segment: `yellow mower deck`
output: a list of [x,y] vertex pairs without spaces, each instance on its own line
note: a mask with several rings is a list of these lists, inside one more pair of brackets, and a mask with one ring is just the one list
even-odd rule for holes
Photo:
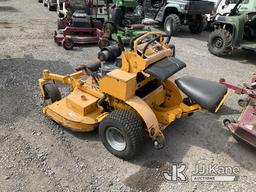
[[101,115],[102,110],[98,108],[96,103],[98,99],[98,98],[95,97],[78,89],[76,89],[68,96],[59,101],[53,103],[53,104],[46,106],[43,110],[44,113],[48,116],[64,126],[70,128],[75,131],[78,131],[87,132],[95,130],[95,126],[99,123],[98,122],[97,118]]

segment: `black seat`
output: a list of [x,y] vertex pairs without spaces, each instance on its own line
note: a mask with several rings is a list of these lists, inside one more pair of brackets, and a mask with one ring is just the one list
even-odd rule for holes
[[147,67],[144,71],[145,72],[151,75],[157,79],[163,81],[167,79],[185,67],[186,67],[186,64],[178,59],[174,57],[168,57],[154,63]]
[[213,81],[205,80],[199,78],[191,77],[187,76],[189,77],[183,77],[176,80],[175,82],[181,91],[187,95],[190,99],[197,103],[203,108],[212,112],[214,112],[223,98],[224,96],[227,92],[227,88],[225,86]]

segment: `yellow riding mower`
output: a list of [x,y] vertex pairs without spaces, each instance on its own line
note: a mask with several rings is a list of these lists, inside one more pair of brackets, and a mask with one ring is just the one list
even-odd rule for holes
[[[228,92],[226,87],[218,83],[193,77],[184,77],[176,79],[173,75],[187,65],[173,56],[174,52],[168,45],[170,38],[166,37],[160,33],[154,32],[148,32],[134,39],[131,44],[131,49],[128,51],[122,50],[122,46],[115,45],[104,48],[98,53],[98,62],[80,67],[75,73],[67,75],[58,75],[45,70],[41,79],[38,80],[43,97],[51,102],[43,108],[43,112],[49,117],[60,124],[75,131],[81,131],[88,132],[98,129],[100,138],[107,150],[116,156],[125,159],[131,159],[143,146],[143,142],[146,136],[152,139],[153,144],[158,150],[164,146],[164,131],[167,126],[176,119],[185,116],[191,115],[193,112],[207,110],[216,113],[223,103]],[[69,95],[63,98],[55,84],[56,80],[71,87],[71,91]]]

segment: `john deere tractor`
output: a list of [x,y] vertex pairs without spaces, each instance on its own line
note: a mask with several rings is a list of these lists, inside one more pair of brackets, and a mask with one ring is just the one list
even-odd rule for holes
[[105,23],[104,28],[104,33],[106,37],[113,40],[118,41],[119,36],[124,44],[129,44],[132,38],[145,33],[146,32],[150,31],[150,29],[149,28],[145,28],[141,23],[141,22],[143,18],[143,10],[141,6],[139,4],[137,0],[115,0],[107,2],[109,7],[110,7],[109,12],[109,21]]
[[[231,53],[235,49],[240,48],[251,51],[256,51],[256,0],[239,0],[235,6],[231,11],[230,14],[224,16],[220,15],[216,16],[216,20],[213,24],[215,29],[209,36],[208,43],[208,50],[213,54],[217,56],[225,56]],[[227,4],[231,1],[227,0]]]

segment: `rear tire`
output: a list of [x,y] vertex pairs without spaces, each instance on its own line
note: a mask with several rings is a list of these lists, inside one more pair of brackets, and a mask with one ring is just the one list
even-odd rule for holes
[[181,22],[179,16],[175,14],[170,14],[172,15],[167,16],[164,22],[164,30],[167,35],[173,35],[179,31],[180,30]]
[[189,26],[190,31],[194,34],[199,34],[203,31],[205,26],[206,26],[204,19],[201,15],[197,15],[196,17]]
[[43,87],[45,94],[45,100],[46,100],[50,99],[53,104],[55,102],[61,100],[61,94],[59,90],[55,84],[51,83],[48,83],[43,86]]
[[126,159],[130,159],[134,157],[141,149],[143,145],[145,135],[144,126],[142,121],[135,113],[125,110],[117,110],[112,112],[106,117],[102,121],[99,126],[99,135],[101,139],[103,144],[109,152],[116,156],[120,158]]
[[208,41],[208,48],[209,52],[213,54],[214,55],[222,57],[228,55],[232,50],[232,36],[230,32],[228,30],[224,29],[219,29],[215,30],[211,33],[210,33]]

